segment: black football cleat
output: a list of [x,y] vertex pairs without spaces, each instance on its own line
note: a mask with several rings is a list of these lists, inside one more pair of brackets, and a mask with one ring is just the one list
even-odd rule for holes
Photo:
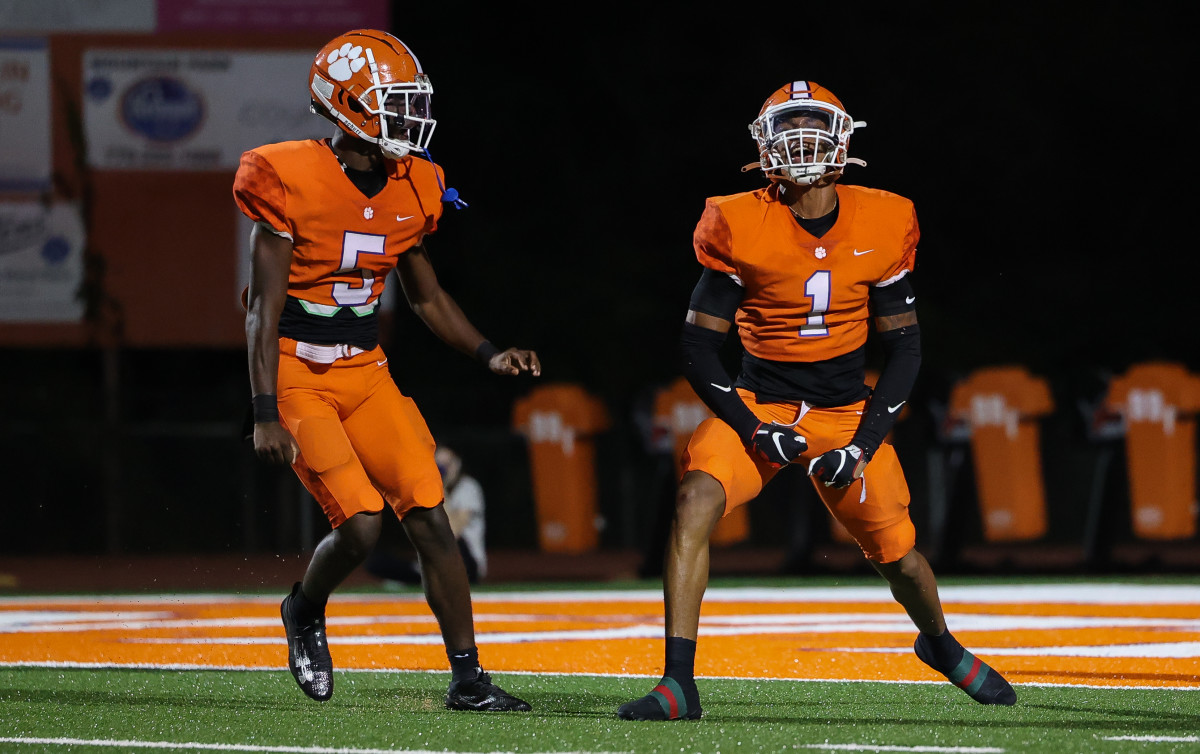
[[651,693],[638,699],[621,705],[616,713],[620,719],[640,721],[691,720],[701,719],[703,713],[698,696],[693,687],[692,693],[686,693],[682,685],[676,679],[664,677]]
[[938,672],[980,704],[1012,706],[1016,701],[1016,692],[1008,682],[1000,674],[955,641],[962,653],[958,663],[942,665],[937,664],[933,640],[922,633],[918,635],[914,645],[914,649],[919,659]]
[[461,681],[451,681],[445,699],[445,708],[451,710],[498,712],[519,711],[531,711],[531,706],[526,702],[513,696],[491,681],[490,675],[481,669],[473,679]]
[[283,599],[280,610],[288,645],[288,663],[290,671],[303,692],[312,699],[322,702],[330,699],[333,693],[333,665],[327,642],[324,616],[304,625],[294,619],[292,612],[292,601],[302,585],[298,581],[288,596]]

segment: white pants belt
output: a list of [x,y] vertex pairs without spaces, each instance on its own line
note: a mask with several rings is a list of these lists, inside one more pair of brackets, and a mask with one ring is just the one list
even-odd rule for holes
[[309,362],[325,364],[331,364],[341,358],[348,358],[363,353],[364,349],[346,344],[324,345],[319,345],[302,342],[296,342],[296,356]]

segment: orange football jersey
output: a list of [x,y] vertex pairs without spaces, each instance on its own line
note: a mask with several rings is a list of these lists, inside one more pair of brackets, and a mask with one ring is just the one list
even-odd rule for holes
[[813,362],[833,358],[857,349],[866,342],[869,316],[868,297],[870,288],[893,280],[914,268],[919,229],[912,201],[890,192],[848,185],[836,185],[840,208],[835,225],[819,239],[811,235],[799,225],[789,208],[780,202],[775,184],[755,191],[710,198],[692,237],[697,258],[705,267],[737,277],[746,292],[735,319],[743,346],[751,355],[772,361]]
[[270,144],[243,153],[232,190],[238,207],[252,220],[265,223],[294,242],[288,289],[289,296],[325,306],[362,306],[375,302],[384,289],[386,276],[396,265],[398,256],[422,241],[423,236],[434,231],[442,213],[440,169],[431,162],[411,156],[399,161],[388,160],[389,179],[381,192],[370,198],[358,190],[344,173],[339,162],[325,141],[307,140]]

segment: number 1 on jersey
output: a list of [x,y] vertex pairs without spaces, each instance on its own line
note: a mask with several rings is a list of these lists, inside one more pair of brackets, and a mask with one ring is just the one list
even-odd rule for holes
[[803,337],[824,336],[830,334],[825,324],[824,313],[828,311],[831,301],[831,272],[827,270],[818,270],[805,282],[805,293],[812,303],[809,315],[799,330],[799,335]]
[[346,231],[344,235],[341,263],[338,274],[360,271],[364,284],[360,287],[340,282],[333,284],[332,296],[339,306],[358,306],[368,303],[372,296],[373,284],[375,279],[368,271],[361,269],[358,261],[361,254],[384,254],[386,236],[382,235],[365,234]]

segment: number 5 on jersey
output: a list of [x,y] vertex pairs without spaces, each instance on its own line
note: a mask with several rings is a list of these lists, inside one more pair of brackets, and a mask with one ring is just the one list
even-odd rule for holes
[[373,285],[375,278],[368,270],[360,268],[359,257],[363,254],[386,254],[385,247],[386,235],[365,234],[348,231],[344,233],[340,270],[336,274],[344,274],[358,272],[362,275],[363,286],[354,286],[348,283],[339,282],[333,284],[332,297],[340,306],[357,306],[368,303],[372,298]]

